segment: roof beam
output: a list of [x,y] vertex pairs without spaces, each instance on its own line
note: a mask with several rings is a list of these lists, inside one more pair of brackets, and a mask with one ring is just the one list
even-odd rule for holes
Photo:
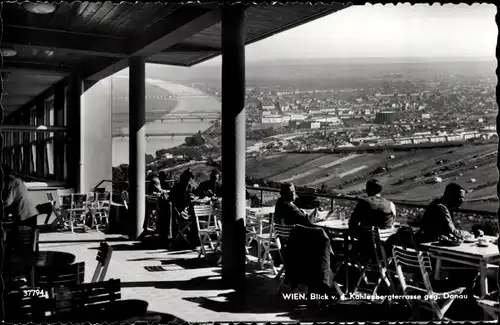
[[57,30],[33,28],[21,26],[9,25],[3,25],[2,44],[9,46],[19,46],[23,48],[28,48],[50,50],[67,53],[74,53],[82,55],[111,57],[126,58],[128,54],[131,50],[129,41],[126,39],[107,36],[78,33]]
[[220,52],[221,48],[217,47],[201,45],[198,45],[190,43],[179,43],[167,49],[162,51],[155,55],[166,53],[193,53],[202,52],[200,53],[209,52]]
[[3,61],[2,72],[13,72],[26,74],[39,75],[68,76],[72,68],[68,66],[52,65],[44,63],[36,62],[24,61],[20,61],[10,60],[4,57]]
[[[182,6],[170,14],[147,29],[145,35],[137,38],[134,51],[130,55],[130,57],[136,56],[147,57],[151,56],[171,47],[217,23],[220,22],[221,16],[220,8],[209,9],[200,7]],[[105,60],[93,67],[86,66],[87,73],[82,74],[83,78],[91,80],[99,80],[128,67],[128,58],[126,59],[116,60],[111,64]]]

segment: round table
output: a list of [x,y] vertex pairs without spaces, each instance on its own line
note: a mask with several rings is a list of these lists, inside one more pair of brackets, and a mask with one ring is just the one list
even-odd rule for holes
[[43,267],[41,268],[49,267],[53,267],[69,265],[73,264],[75,262],[76,256],[70,253],[57,251],[40,251],[37,255],[36,267]]

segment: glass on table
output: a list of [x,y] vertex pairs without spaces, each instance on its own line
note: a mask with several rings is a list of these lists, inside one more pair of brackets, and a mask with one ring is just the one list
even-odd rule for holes
[[341,221],[342,225],[345,225],[346,220],[345,216],[345,212],[341,211],[340,213],[339,211],[339,220]]

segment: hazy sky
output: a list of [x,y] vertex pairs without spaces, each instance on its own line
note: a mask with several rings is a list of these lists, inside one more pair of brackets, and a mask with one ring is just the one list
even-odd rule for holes
[[[418,4],[413,6],[409,4],[387,5],[368,5],[362,6],[353,6],[330,15],[250,45],[246,46],[246,61],[263,61],[281,59],[318,58],[351,58],[368,57],[372,58],[383,57],[389,58],[406,57],[495,57],[498,30],[495,22],[496,6],[491,4],[455,5],[451,4],[437,5]],[[219,65],[222,59],[218,57],[199,65]]]

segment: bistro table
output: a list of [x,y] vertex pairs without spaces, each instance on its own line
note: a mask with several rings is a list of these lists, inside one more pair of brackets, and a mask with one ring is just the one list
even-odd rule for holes
[[497,237],[489,236],[481,237],[487,240],[488,246],[484,247],[480,247],[476,242],[472,243],[462,243],[458,246],[442,246],[435,243],[424,243],[420,245],[426,248],[436,260],[435,277],[438,278],[441,271],[441,264],[443,260],[471,266],[478,268],[480,273],[480,286],[481,298],[485,297],[488,293],[487,269],[489,264],[499,265],[500,261],[500,254],[497,245],[494,243]]

